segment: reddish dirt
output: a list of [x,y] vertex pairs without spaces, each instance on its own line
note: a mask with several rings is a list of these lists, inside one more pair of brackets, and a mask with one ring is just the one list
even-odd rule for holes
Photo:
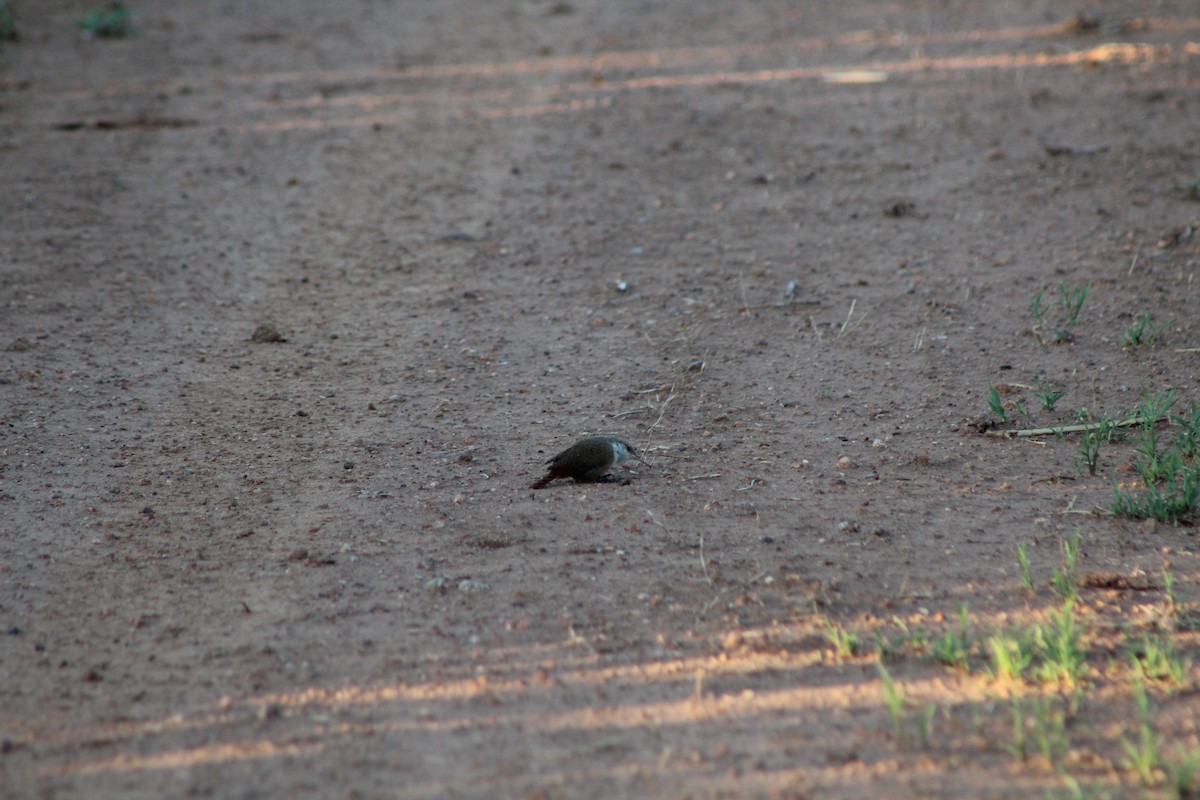
[[[523,2],[135,4],[136,38],[83,41],[76,26],[85,2],[16,3],[21,41],[0,45],[0,783],[4,797],[807,797],[1028,797],[1065,791],[1063,772],[1105,796],[1141,795],[1122,743],[1137,721],[1126,679],[1108,667],[1165,604],[1161,573],[1168,561],[1185,601],[1200,598],[1194,529],[1109,517],[1114,481],[1129,485],[1133,444],[1103,447],[1097,475],[1078,474],[1078,438],[992,439],[977,431],[993,383],[1038,426],[1072,421],[1079,410],[1122,416],[1148,389],[1200,403],[1200,207],[1189,189],[1200,176],[1200,24],[1189,1],[1070,4],[1046,2]],[[893,734],[872,638],[920,628],[941,636],[966,603],[976,632],[1046,617],[1059,603],[1046,583],[1071,532],[1079,531],[1091,675],[1066,723],[1071,749],[1061,765],[1012,755],[1008,694],[1050,691],[989,681],[979,650],[966,674],[909,651],[887,667],[910,700],[905,735]],[[648,453],[627,484],[530,486],[548,457],[585,432],[619,433]],[[1154,690],[1152,709],[1165,752],[1197,749],[1195,692]],[[1068,343],[1035,330],[1029,303],[1042,291],[1055,325],[1059,287],[1092,286]],[[1148,312],[1162,335],[1155,346],[1123,348],[1124,330]],[[867,653],[839,659],[826,625],[858,633]],[[1067,392],[1055,413],[1037,409],[1035,375]],[[1038,592],[1023,593],[1014,548],[1027,542]],[[1200,655],[1194,633],[1179,632],[1180,651]],[[936,711],[920,737],[915,718]]]

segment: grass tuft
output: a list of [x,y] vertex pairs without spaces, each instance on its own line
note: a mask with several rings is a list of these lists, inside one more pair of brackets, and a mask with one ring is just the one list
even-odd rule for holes
[[897,742],[903,743],[904,739],[904,727],[906,700],[905,694],[901,688],[897,686],[886,669],[882,664],[878,664],[877,669],[884,687],[884,696],[886,705],[893,724],[893,732]]
[[1160,338],[1158,329],[1155,325],[1150,314],[1144,313],[1138,322],[1126,329],[1124,340],[1124,347],[1130,348],[1144,345],[1151,346],[1158,344]]
[[12,5],[8,0],[0,0],[0,41],[16,41],[20,38]]
[[1022,586],[1027,593],[1031,595],[1035,594],[1036,590],[1032,574],[1031,566],[1028,555],[1028,548],[1027,543],[1021,543],[1016,547],[1016,552],[1021,572],[1021,578]]
[[824,618],[824,634],[827,641],[832,645],[835,658],[840,661],[855,657],[862,653],[862,643],[857,635],[841,626],[833,624],[828,618]]
[[132,23],[132,15],[130,9],[120,2],[112,2],[107,6],[93,9],[85,18],[76,23],[86,39],[101,38],[107,38],[118,39],[137,35],[137,30]]
[[1137,741],[1132,741],[1127,738],[1122,742],[1127,754],[1124,765],[1135,773],[1144,785],[1150,786],[1158,784],[1161,780],[1161,756],[1160,739],[1154,730],[1148,696],[1146,692],[1144,682],[1139,679],[1135,682],[1133,691],[1138,710],[1139,723]]

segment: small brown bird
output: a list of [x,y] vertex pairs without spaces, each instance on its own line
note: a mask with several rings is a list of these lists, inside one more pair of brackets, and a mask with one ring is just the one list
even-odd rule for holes
[[608,435],[597,435],[581,439],[546,462],[548,466],[547,474],[530,487],[539,490],[558,478],[570,478],[577,482],[602,482],[609,479],[607,474],[615,467],[631,459],[646,463],[634,447],[619,437]]

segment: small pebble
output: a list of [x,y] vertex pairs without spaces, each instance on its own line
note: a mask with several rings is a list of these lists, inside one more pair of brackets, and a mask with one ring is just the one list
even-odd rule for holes
[[282,343],[287,341],[275,326],[270,324],[260,324],[256,328],[249,339],[256,343]]

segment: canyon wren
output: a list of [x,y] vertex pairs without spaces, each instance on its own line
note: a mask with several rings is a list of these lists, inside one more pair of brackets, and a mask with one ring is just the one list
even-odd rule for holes
[[619,437],[608,435],[596,435],[581,439],[546,462],[549,466],[546,475],[530,487],[539,490],[558,478],[570,478],[577,482],[601,482],[609,480],[608,473],[618,465],[632,459],[646,463],[634,447]]

